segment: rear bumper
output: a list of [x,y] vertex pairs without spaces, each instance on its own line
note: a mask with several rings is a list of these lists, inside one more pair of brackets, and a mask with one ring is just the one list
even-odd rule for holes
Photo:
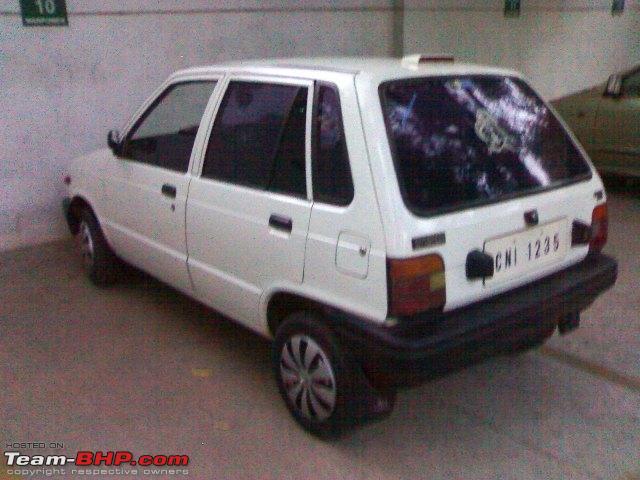
[[410,384],[464,365],[486,356],[542,341],[551,334],[559,323],[565,326],[577,320],[577,314],[586,308],[603,292],[615,283],[617,276],[617,262],[612,258],[601,254],[588,257],[579,264],[507,293],[447,313],[428,313],[405,319],[394,327],[385,327],[348,315],[338,315],[334,318],[336,330],[363,364],[369,374],[382,377],[384,381],[396,384]]

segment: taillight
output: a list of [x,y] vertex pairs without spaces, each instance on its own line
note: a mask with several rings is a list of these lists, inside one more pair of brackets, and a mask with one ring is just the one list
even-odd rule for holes
[[387,259],[389,316],[403,316],[410,315],[430,309],[443,308],[446,299],[444,262],[439,254],[430,254],[425,256],[406,259]]
[[601,251],[607,242],[608,234],[608,219],[607,204],[605,203],[595,207],[592,213],[591,234],[591,239],[589,245],[589,251],[597,253]]

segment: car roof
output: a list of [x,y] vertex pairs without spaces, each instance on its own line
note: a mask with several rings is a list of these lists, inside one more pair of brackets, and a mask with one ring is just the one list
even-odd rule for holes
[[520,77],[519,73],[511,70],[468,63],[461,63],[453,61],[428,61],[423,63],[409,62],[407,58],[377,57],[317,57],[313,58],[284,58],[253,60],[247,60],[196,67],[178,71],[173,75],[191,75],[224,71],[230,71],[246,73],[256,73],[296,75],[312,78],[317,71],[354,75],[362,75],[379,82],[392,79],[416,77],[458,74],[489,74],[515,76]]

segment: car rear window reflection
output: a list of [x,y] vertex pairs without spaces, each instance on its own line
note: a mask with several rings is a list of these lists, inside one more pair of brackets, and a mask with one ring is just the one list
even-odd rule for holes
[[433,77],[385,82],[380,88],[382,106],[399,182],[405,203],[415,213],[425,215],[539,191],[590,176],[590,169],[574,144],[551,111],[525,83],[516,78],[491,76],[462,76],[458,77]]

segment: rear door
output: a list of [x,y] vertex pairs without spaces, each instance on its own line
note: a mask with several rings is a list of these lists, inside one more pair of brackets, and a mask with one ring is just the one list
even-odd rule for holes
[[212,78],[174,81],[164,88],[138,118],[125,136],[121,156],[112,158],[110,168],[111,177],[106,183],[105,222],[108,237],[117,252],[129,262],[183,291],[190,291],[191,287],[186,262],[187,254],[185,236],[185,208],[190,177],[188,173],[194,141],[206,106],[218,80]]
[[603,98],[604,87],[599,85],[588,90],[564,97],[553,102],[552,103],[582,145],[588,152],[592,152],[593,142],[594,126],[599,105]]
[[622,96],[616,97],[604,96],[597,111],[597,116],[594,131],[594,141],[593,154],[596,165],[606,171],[623,174],[628,173],[640,175],[640,71],[636,71],[622,79]]
[[253,328],[258,328],[259,299],[264,289],[276,282],[280,285],[299,284],[303,279],[305,246],[311,209],[309,168],[310,160],[310,123],[313,84],[307,80],[251,76],[231,76],[215,116],[203,158],[200,176],[191,181],[187,211],[187,235],[189,254],[188,264],[197,295],[202,301]]
[[[446,285],[446,309],[452,309],[521,285],[579,261],[587,254],[587,246],[572,247],[572,226],[575,219],[590,224],[593,207],[598,202],[594,194],[601,186],[578,148],[548,107],[525,83],[517,78],[485,75],[464,75],[421,78],[390,82],[381,86],[381,98],[403,208],[396,209],[402,232],[392,233],[392,255],[404,257],[438,252],[444,260]],[[484,252],[493,264],[494,274],[490,277],[467,276],[468,257],[472,251]]]

